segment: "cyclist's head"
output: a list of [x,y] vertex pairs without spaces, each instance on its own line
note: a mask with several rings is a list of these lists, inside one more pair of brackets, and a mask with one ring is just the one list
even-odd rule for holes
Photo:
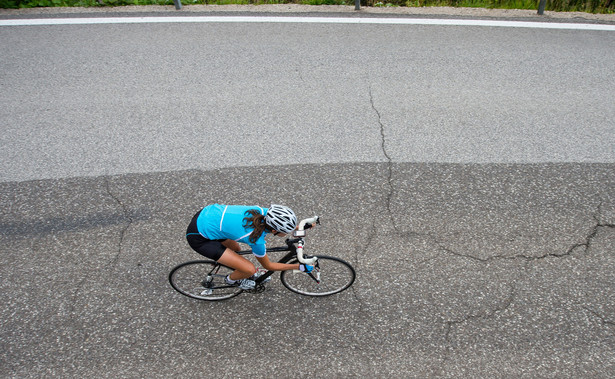
[[265,219],[266,224],[273,229],[279,232],[290,234],[295,228],[297,224],[297,218],[294,212],[289,208],[285,206],[272,204],[266,214]]

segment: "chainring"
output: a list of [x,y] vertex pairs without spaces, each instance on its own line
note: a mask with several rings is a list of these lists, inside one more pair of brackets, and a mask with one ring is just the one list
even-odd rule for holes
[[254,289],[248,290],[244,290],[244,292],[251,293],[260,293],[264,292],[266,288],[264,283],[257,283]]

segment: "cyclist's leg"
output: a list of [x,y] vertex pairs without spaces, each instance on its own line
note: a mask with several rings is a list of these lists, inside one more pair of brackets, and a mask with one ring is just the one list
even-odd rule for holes
[[256,268],[253,263],[246,259],[241,256],[234,251],[228,248],[227,247],[222,255],[218,260],[218,262],[236,270],[228,276],[232,280],[239,280],[247,278],[251,276],[257,272]]

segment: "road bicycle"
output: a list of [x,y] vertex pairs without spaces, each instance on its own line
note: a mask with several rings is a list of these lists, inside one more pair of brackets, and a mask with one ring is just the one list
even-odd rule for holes
[[[286,240],[286,246],[266,248],[267,253],[288,252],[277,262],[290,264],[301,263],[315,266],[312,272],[308,273],[297,270],[280,271],[280,278],[283,285],[289,290],[302,295],[323,297],[341,292],[352,286],[357,275],[351,264],[339,258],[324,255],[312,256],[304,254],[306,231],[305,227],[320,223],[320,218],[316,216],[301,221],[293,234],[294,238]],[[229,299],[238,295],[243,292],[256,293],[264,292],[266,284],[275,271],[269,271],[261,269],[259,277],[255,279],[256,285],[254,290],[243,290],[235,285],[230,285],[225,282],[225,277],[235,270],[212,260],[197,260],[183,263],[173,268],[169,274],[169,280],[172,287],[180,293],[193,299],[213,301]],[[250,250],[237,252],[241,255],[251,254]]]

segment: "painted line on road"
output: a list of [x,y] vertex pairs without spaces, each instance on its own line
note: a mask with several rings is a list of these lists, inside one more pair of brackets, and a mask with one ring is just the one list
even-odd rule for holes
[[419,25],[458,26],[506,27],[523,28],[554,29],[582,30],[615,31],[615,25],[601,24],[566,23],[536,22],[514,21],[479,20],[433,19],[395,18],[353,18],[319,17],[286,17],[214,16],[210,17],[206,16],[188,17],[125,17],[91,18],[22,19],[0,20],[0,26],[27,26],[50,25],[82,25],[105,24],[131,24],[154,23],[310,23],[343,24]]

